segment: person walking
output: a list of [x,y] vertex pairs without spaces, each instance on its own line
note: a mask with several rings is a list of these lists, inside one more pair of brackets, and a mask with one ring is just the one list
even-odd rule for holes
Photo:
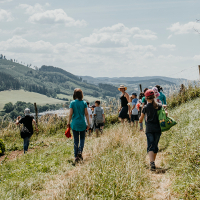
[[[142,91],[139,96],[139,101],[140,105],[138,115],[139,113],[139,118],[141,115],[143,106],[142,105],[142,98],[146,96],[144,94]],[[143,123],[139,123],[140,125],[140,131],[143,131]]]
[[163,105],[167,105],[166,98],[166,97],[163,92],[163,88],[159,85],[154,86],[157,88],[160,95],[160,96],[158,97],[159,101],[160,99]]
[[98,136],[99,131],[100,129],[102,135],[103,132],[104,125],[105,121],[105,118],[104,111],[102,107],[100,107],[100,101],[98,100],[95,101],[94,116],[94,123],[96,135],[97,138]]
[[[30,109],[28,108],[27,107],[24,111],[25,117],[21,118],[21,116],[18,116],[16,122],[17,125],[22,124],[23,124],[23,126],[21,130],[21,137],[22,137],[24,141],[23,140],[24,155],[27,151],[28,153],[28,150],[30,139],[33,134],[33,124],[35,125],[36,129],[37,133],[38,132],[38,128],[33,116],[30,116]],[[23,137],[22,135],[23,133]]]
[[[83,102],[83,93],[81,89],[77,88],[74,90],[73,99],[74,99],[70,104],[70,110],[68,122],[67,127],[69,127],[71,126],[73,132],[74,140],[74,149],[75,163],[76,163],[83,159],[82,153],[83,151],[85,139],[85,134],[86,128],[89,129],[90,125],[89,117],[87,109],[87,104],[84,100]],[[86,117],[88,125],[89,126],[86,126],[85,117]],[[80,139],[80,144],[79,141],[79,137]],[[72,123],[71,121],[72,119]]]
[[[89,105],[90,105],[88,101],[86,102],[88,107],[87,108],[89,119],[90,123],[90,127],[88,131],[87,129],[88,132],[88,136],[92,135],[91,134],[92,128],[92,111]],[[86,117],[85,116],[86,125],[88,125]]]
[[130,106],[128,105],[129,101],[129,96],[127,92],[126,94],[127,87],[123,86],[125,85],[119,85],[121,86],[117,89],[121,92],[122,92],[122,94],[120,98],[121,102],[121,107],[119,111],[119,118],[120,118],[122,123],[124,123],[125,118],[126,119],[130,120],[129,118],[129,114]]
[[139,120],[140,124],[142,122],[146,114],[147,116],[146,128],[147,146],[147,151],[149,155],[150,164],[150,168],[153,172],[156,169],[155,162],[158,151],[158,144],[161,134],[161,130],[158,118],[157,111],[161,109],[162,107],[162,105],[157,103],[155,99],[154,91],[150,89],[145,92],[145,96],[147,100],[148,104],[144,106],[141,116]]
[[138,120],[139,122],[138,110],[136,106],[139,102],[138,98],[137,100],[137,95],[136,93],[132,93],[131,98],[132,96],[132,109],[130,109],[130,114],[131,122],[136,125],[136,130],[138,127]]

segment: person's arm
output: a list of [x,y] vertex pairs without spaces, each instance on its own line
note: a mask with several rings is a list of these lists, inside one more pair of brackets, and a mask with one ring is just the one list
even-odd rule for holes
[[103,118],[103,122],[105,123],[105,114],[102,114]]
[[18,125],[21,118],[21,116],[18,116],[16,120],[16,125]]
[[166,97],[167,96],[163,95],[163,104],[166,105],[167,104],[166,101]]
[[35,120],[33,119],[32,123],[34,124],[37,132],[39,131]]
[[143,123],[143,118],[144,120],[145,114],[143,113],[141,113],[141,115],[139,119],[139,123]]
[[[128,102],[130,101],[130,98],[128,93],[125,93],[125,96]],[[130,105],[128,105],[128,110],[129,116],[131,114],[130,107]]]
[[67,127],[69,128],[70,127],[70,123],[72,118],[73,112],[73,108],[70,108],[69,117]]
[[85,116],[87,120],[88,126],[87,124],[87,129],[89,129],[90,124],[89,120],[89,116],[88,113],[87,108],[85,108]]

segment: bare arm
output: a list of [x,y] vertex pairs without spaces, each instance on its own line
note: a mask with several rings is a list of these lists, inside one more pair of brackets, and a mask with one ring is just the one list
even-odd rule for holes
[[38,132],[38,128],[35,120],[33,119],[32,123],[33,123],[35,127],[37,132]]
[[142,113],[139,119],[139,123],[142,123],[145,116],[143,113]]
[[89,117],[88,112],[86,107],[85,109],[85,116],[87,120],[88,126],[89,128],[90,122],[89,121]]
[[105,123],[105,114],[102,114],[103,118],[103,122]]
[[70,123],[72,118],[73,113],[73,109],[71,108],[70,107],[69,117],[67,127],[70,127]]

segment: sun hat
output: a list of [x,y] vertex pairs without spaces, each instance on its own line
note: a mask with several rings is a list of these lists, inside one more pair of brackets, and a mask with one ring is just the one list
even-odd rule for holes
[[154,95],[154,91],[152,89],[148,89],[145,93],[145,97],[148,97]]
[[30,110],[31,109],[27,108],[24,110],[25,116],[30,115]]
[[133,93],[131,94],[137,96],[137,93]]
[[117,89],[120,91],[120,89],[125,89],[126,92],[127,89],[128,88],[123,85],[119,85],[121,86]]
[[153,90],[156,97],[159,97],[160,95],[159,91],[158,93],[158,88],[157,87],[153,87],[152,90]]

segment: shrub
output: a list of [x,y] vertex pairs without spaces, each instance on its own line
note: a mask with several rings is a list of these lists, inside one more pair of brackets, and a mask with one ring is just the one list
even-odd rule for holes
[[4,153],[5,151],[5,145],[2,139],[0,139],[0,155]]

